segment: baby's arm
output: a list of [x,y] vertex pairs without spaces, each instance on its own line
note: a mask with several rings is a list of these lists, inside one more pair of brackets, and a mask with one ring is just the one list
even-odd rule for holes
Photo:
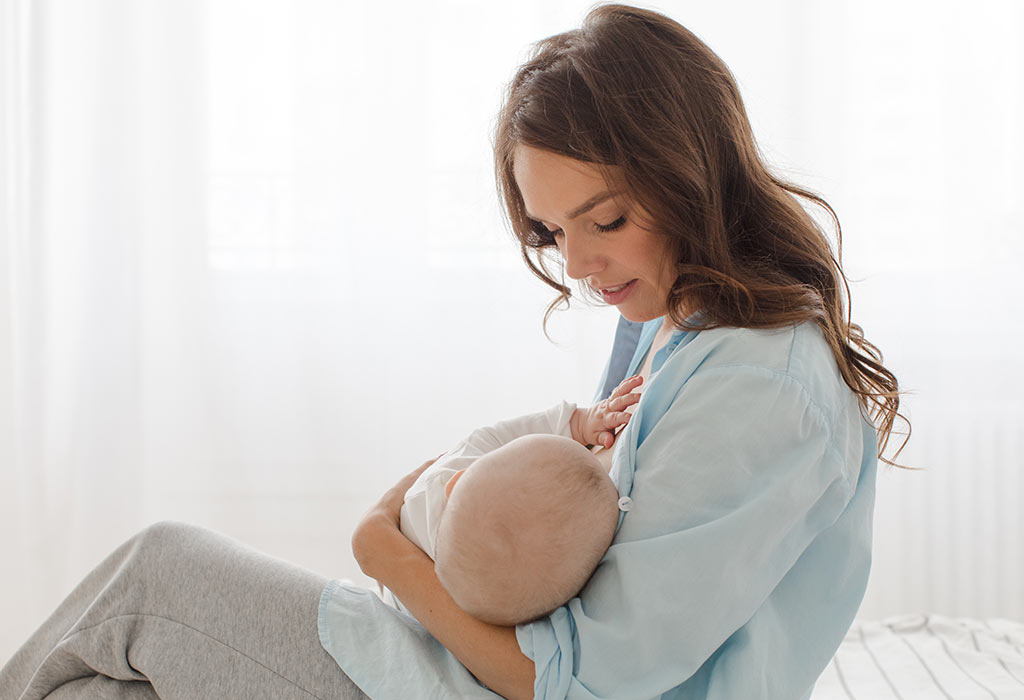
[[616,388],[609,397],[589,407],[577,407],[570,420],[570,428],[573,439],[586,446],[599,445],[607,449],[614,444],[617,430],[628,423],[631,415],[626,409],[640,401],[640,395],[636,390],[644,380],[640,375],[635,375],[624,380]]
[[541,434],[550,434],[570,436],[569,422],[576,408],[575,404],[563,401],[543,411],[524,415],[499,421],[493,425],[483,426],[474,430],[450,452],[454,455],[462,455],[475,458],[499,448],[515,439],[526,435]]

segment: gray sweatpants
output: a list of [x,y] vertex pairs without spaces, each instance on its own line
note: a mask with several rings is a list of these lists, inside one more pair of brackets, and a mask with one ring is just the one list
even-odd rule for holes
[[93,570],[0,671],[0,696],[3,700],[70,699],[197,700],[214,699],[319,699],[362,700],[366,698],[320,645],[317,629],[317,611],[324,578],[203,529],[176,523],[159,523],[130,539]]

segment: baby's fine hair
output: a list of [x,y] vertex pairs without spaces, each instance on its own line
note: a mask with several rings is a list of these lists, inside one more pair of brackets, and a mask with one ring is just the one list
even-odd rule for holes
[[462,476],[442,516],[437,537],[435,569],[442,584],[464,611],[491,624],[515,625],[543,616],[568,601],[585,585],[610,544],[618,521],[618,492],[603,467],[587,449],[567,438],[550,435],[531,435],[514,441],[482,458]]

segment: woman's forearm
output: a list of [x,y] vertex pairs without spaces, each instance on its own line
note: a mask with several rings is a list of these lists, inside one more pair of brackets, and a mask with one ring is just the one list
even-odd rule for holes
[[514,628],[497,626],[479,621],[460,609],[440,584],[435,574],[431,559],[393,527],[382,524],[375,534],[373,547],[376,555],[372,575],[391,590],[430,633],[437,639],[486,686],[509,700],[534,698],[534,664],[519,648]]

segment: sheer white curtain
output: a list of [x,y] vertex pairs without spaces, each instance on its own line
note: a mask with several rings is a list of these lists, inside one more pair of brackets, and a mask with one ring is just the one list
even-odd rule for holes
[[[0,659],[4,659],[93,563],[133,531],[160,518],[205,524],[328,575],[360,578],[347,549],[355,518],[394,480],[480,423],[592,394],[616,318],[608,309],[577,309],[554,317],[549,344],[539,326],[548,291],[526,273],[498,215],[489,157],[489,133],[505,82],[530,41],[577,24],[588,3],[538,1],[509,7],[463,0],[392,5],[314,1],[3,0],[0,215],[0,554],[7,572],[0,587]],[[854,282],[854,313],[907,387],[916,436],[904,459],[930,468],[925,474],[885,473],[880,481],[876,567],[864,614],[936,609],[949,614],[1024,615],[1004,603],[1023,586],[1016,547],[1024,527],[1016,508],[1021,499],[1021,307],[1012,268],[1020,258],[1024,148],[1024,11],[1018,3],[979,3],[968,13],[951,5],[906,3],[781,1],[659,4],[706,39],[737,73],[762,145],[786,175],[827,195],[844,223],[846,261]],[[970,568],[996,583],[971,586]],[[971,531],[940,526],[957,516]]]
[[161,468],[194,455],[209,407],[204,358],[212,287],[205,265],[205,122],[202,91],[194,89],[203,56],[186,48],[201,41],[200,20],[194,6],[150,3],[7,3],[3,7],[4,226],[0,247],[3,265],[0,351],[4,404],[2,428],[4,543],[14,549],[5,578],[4,614],[23,637],[29,611],[35,616],[95,559],[96,545],[105,546],[123,534],[124,526],[149,518]]

